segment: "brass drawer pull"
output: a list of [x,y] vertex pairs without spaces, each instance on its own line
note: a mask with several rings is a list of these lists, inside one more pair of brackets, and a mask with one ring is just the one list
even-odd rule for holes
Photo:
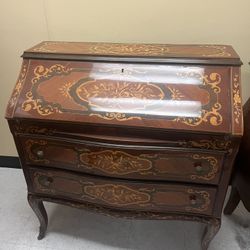
[[41,159],[42,158],[44,157],[44,151],[42,150],[38,150],[36,153],[37,157]]
[[191,205],[196,205],[197,203],[197,199],[196,195],[190,195],[189,197]]
[[201,162],[197,162],[193,165],[195,165],[195,169],[197,173],[201,173],[203,170],[202,163]]
[[40,181],[39,181],[41,185],[46,186],[44,187],[49,187],[53,182],[53,178],[52,177],[42,176],[41,175]]

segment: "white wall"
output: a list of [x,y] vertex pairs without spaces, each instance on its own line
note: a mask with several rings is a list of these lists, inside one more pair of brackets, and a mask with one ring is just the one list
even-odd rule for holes
[[21,0],[0,0],[0,56],[0,80],[1,84],[0,101],[0,155],[16,155],[15,147],[4,117],[5,108],[19,72],[21,61],[20,56],[24,50],[43,40],[84,41],[134,42],[157,43],[206,43],[231,44],[240,55],[244,64],[242,71],[243,95],[244,102],[250,95],[250,68],[248,64],[250,60],[250,0],[235,1],[231,0],[210,1],[200,0],[147,0],[128,0],[124,1],[114,0]]

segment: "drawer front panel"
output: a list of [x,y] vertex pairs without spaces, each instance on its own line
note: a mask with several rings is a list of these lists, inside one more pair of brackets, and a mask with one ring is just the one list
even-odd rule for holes
[[52,195],[59,197],[73,199],[79,201],[83,201],[106,206],[128,210],[133,209],[145,211],[180,212],[211,215],[214,203],[216,191],[216,188],[212,188],[204,187],[167,184],[155,184],[142,182],[122,181],[118,181],[102,178],[91,178],[87,176],[68,173],[69,172],[51,170],[47,171],[34,168],[30,168],[30,172],[34,191],[36,193]]
[[131,148],[124,146],[115,147],[108,144],[100,144],[96,145],[90,144],[82,144],[49,139],[40,139],[21,137],[21,141],[26,153],[25,157],[28,164],[35,165],[43,165],[51,167],[58,167],[87,173],[121,178],[166,180],[185,181],[189,182],[217,184],[219,180],[223,158],[223,154],[215,153],[200,153],[200,151],[184,150],[177,150],[166,148],[149,149],[148,147],[141,147],[135,146]]

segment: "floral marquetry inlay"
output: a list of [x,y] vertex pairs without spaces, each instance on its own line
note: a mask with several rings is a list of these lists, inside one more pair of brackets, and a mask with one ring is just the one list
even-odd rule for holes
[[134,156],[124,152],[120,151],[104,150],[105,151],[95,152],[91,152],[81,153],[80,156],[80,161],[88,167],[98,169],[106,173],[110,174],[125,175],[130,173],[143,171],[148,170],[152,168],[152,162],[147,159],[144,158],[139,156]]
[[[122,109],[126,108],[128,104],[127,103],[123,104],[112,101],[118,98],[129,98],[130,101],[133,102],[133,100],[141,99],[145,99],[149,100],[149,106],[150,104],[150,100],[160,100],[164,98],[164,93],[161,88],[154,84],[147,83],[141,84],[143,83],[117,82],[93,81],[88,81],[84,83],[77,87],[76,92],[79,98],[93,106],[98,106],[98,98],[106,98],[105,101],[107,107],[113,108],[117,106]],[[133,106],[136,105],[136,101],[134,101]],[[141,106],[137,108],[146,108]]]
[[105,55],[109,54],[116,55],[139,55],[144,56],[142,55],[151,56],[155,56],[164,55],[170,53],[170,47],[164,45],[138,44],[108,44],[103,43],[103,44],[100,43],[89,47],[89,51],[94,54],[101,54]]
[[212,140],[202,139],[204,140],[188,141],[180,141],[178,142],[179,146],[192,148],[192,147],[196,148],[207,149],[219,150],[230,151],[232,150],[232,141],[230,140],[220,140],[216,139]]
[[187,57],[188,55],[191,57],[219,57],[227,58],[232,56],[230,49],[226,46],[220,45],[177,45],[155,44],[144,44],[108,43],[91,43],[87,42],[83,43],[75,42],[43,42],[27,51],[27,52],[31,52],[61,54],[59,53],[66,54],[91,55],[126,56],[165,57],[169,57],[173,56],[176,57],[180,56]]
[[150,196],[148,193],[135,190],[126,186],[120,185],[109,184],[106,184],[102,185],[93,185],[85,186],[84,189],[84,193],[92,197],[92,198],[100,200],[112,205],[125,206],[123,205],[141,204],[146,203],[150,201]]
[[[73,91],[73,89],[69,90],[72,96],[76,95],[82,102],[88,103],[92,110],[101,111],[104,107],[105,113],[95,112],[91,112],[90,115],[94,115],[105,119],[112,120],[114,119],[122,121],[123,120],[136,119],[141,119],[141,116],[129,116],[122,112],[124,110],[130,110],[135,111],[140,109],[143,114],[143,110],[146,110],[148,106],[152,105],[154,100],[162,100],[165,96],[165,95],[161,88],[155,84],[145,83],[128,82],[116,81],[102,81],[89,81],[80,83]],[[138,100],[146,100],[146,102],[141,102]]]
[[175,88],[168,87],[169,91],[171,92],[171,96],[172,100],[180,100],[184,98],[185,97],[181,92],[179,89]]
[[237,74],[236,73],[233,77],[233,110],[235,118],[235,121],[238,125],[240,122],[240,118],[242,114],[242,102],[240,94],[240,88],[239,79],[239,75]]

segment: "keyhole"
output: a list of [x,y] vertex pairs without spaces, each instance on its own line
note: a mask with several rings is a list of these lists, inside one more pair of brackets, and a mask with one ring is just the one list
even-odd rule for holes
[[124,73],[124,69],[122,67],[121,72]]

